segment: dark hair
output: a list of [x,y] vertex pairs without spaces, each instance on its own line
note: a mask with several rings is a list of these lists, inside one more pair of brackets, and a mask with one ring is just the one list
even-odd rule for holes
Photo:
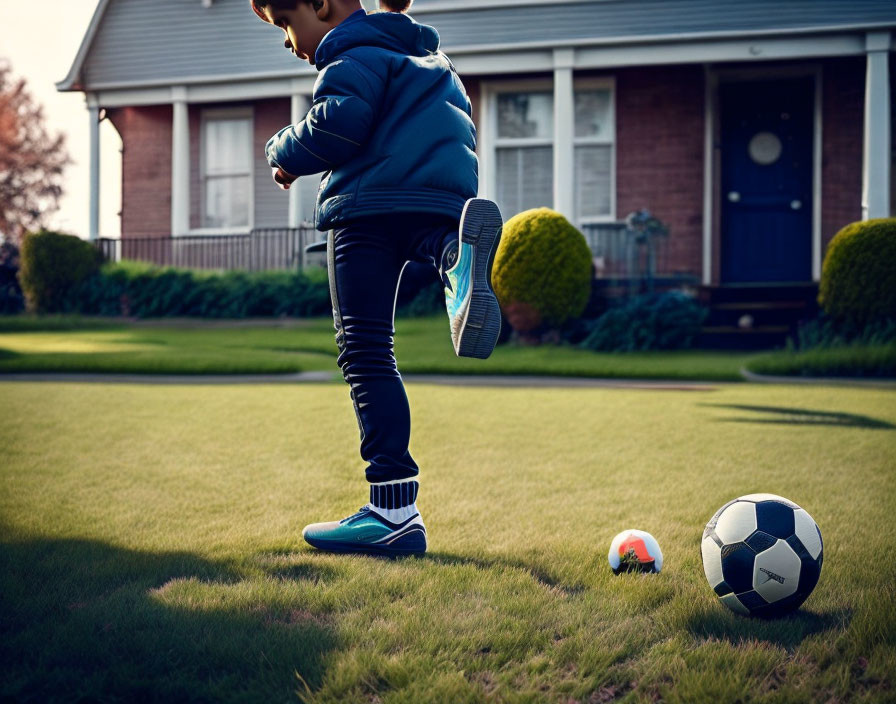
[[389,11],[401,13],[406,12],[410,7],[413,1],[414,0],[380,0],[380,5],[388,9]]
[[[274,10],[290,10],[295,9],[298,4],[301,0],[249,0],[253,10],[260,18],[267,22],[267,18],[264,12],[265,8],[269,7]],[[318,9],[321,4],[319,0],[310,0],[315,9]]]

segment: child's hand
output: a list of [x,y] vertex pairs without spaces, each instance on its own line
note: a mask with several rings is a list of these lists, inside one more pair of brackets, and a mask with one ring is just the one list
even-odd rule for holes
[[286,172],[281,168],[277,167],[272,167],[272,175],[274,180],[282,190],[288,190],[290,186],[298,177]]

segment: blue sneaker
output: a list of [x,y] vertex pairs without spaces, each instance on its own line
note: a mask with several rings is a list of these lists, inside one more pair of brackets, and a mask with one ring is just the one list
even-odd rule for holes
[[310,524],[303,529],[302,536],[309,544],[320,549],[332,552],[370,553],[395,556],[424,553],[427,547],[425,527],[418,511],[400,524],[392,523],[368,504],[361,507],[357,513],[338,521]]
[[494,256],[501,238],[503,222],[498,206],[490,200],[475,198],[467,201],[460,219],[458,248],[456,254],[452,249],[446,264],[451,267],[441,273],[445,287],[446,307],[450,320],[452,340],[456,354],[463,357],[488,358],[497,343],[501,327],[501,317],[500,308],[491,285],[491,274]]

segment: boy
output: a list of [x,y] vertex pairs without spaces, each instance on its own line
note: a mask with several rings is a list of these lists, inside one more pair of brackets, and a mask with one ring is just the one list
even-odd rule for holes
[[393,352],[394,304],[401,271],[408,260],[431,263],[439,270],[445,289],[453,343],[457,355],[487,358],[500,332],[500,311],[490,284],[490,270],[502,227],[501,215],[493,202],[477,198],[478,172],[471,104],[451,63],[440,51],[437,31],[397,12],[366,14],[358,0],[250,0],[257,15],[285,31],[287,48],[319,69],[311,109],[300,123],[283,128],[266,144],[266,156],[279,186],[286,189],[298,176],[323,172],[315,214],[316,227],[328,231],[328,265],[339,365],[349,386],[361,436],[361,452],[370,486],[370,502],[344,520],[305,526],[303,538],[318,549],[397,555],[426,552],[426,529],[416,507],[418,467],[409,453],[410,411]]

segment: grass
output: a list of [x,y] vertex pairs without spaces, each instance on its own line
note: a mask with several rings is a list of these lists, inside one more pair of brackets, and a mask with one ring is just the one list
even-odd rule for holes
[[786,376],[832,377],[844,376],[855,377],[877,377],[892,378],[896,377],[896,342],[885,344],[856,344],[819,348],[800,351],[780,351],[757,356],[747,361],[746,365],[749,370],[760,374]]
[[[422,468],[420,505],[431,539],[427,556],[396,561],[316,553],[299,538],[304,523],[344,516],[366,500],[348,388],[341,384],[207,386],[0,382],[6,419],[0,431],[0,699],[36,701],[399,702],[892,702],[896,659],[896,570],[889,555],[896,536],[893,456],[896,452],[896,393],[879,389],[729,385],[699,392],[604,389],[497,389],[407,385],[415,420],[411,450]],[[778,493],[799,502],[818,521],[825,541],[825,561],[818,587],[799,612],[779,621],[750,620],[725,610],[702,575],[699,545],[703,523],[729,498],[757,491]],[[663,547],[666,565],[660,575],[611,575],[605,555],[613,535],[630,526],[651,531]]]
[[[338,373],[333,326],[329,319],[314,319],[282,326],[272,320],[270,326],[216,327],[214,322],[198,323],[196,327],[166,327],[163,319],[156,325],[111,324],[102,320],[68,319],[64,317],[39,319],[17,316],[0,318],[0,372],[53,371],[139,373],[280,373],[327,370]],[[501,344],[488,360],[460,359],[453,352],[445,316],[427,318],[399,318],[396,322],[396,353],[400,370],[405,373],[546,375],[625,378],[692,379],[740,381],[740,369],[753,354],[697,350],[619,354],[597,353],[568,346],[525,347]]]

